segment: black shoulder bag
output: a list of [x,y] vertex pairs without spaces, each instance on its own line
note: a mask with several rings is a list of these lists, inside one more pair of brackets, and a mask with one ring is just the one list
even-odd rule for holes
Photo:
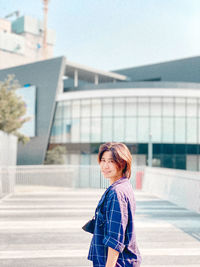
[[95,217],[94,217],[86,223],[82,228],[83,230],[92,234],[94,233],[95,223]]
[[[83,230],[92,234],[94,233],[95,224],[96,214],[96,209],[95,211],[95,216],[85,224],[82,228]],[[101,206],[103,205],[105,198],[108,192],[109,191],[107,191],[104,198],[103,203],[102,201]]]

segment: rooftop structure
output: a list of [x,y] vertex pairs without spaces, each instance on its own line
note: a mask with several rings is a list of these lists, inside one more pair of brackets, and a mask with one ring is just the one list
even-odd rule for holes
[[[15,20],[11,21],[7,19],[0,18],[0,69],[11,67],[24,64],[41,60],[44,58],[43,49],[43,40],[44,30],[43,23],[37,19],[27,16],[23,16],[21,17],[17,17]],[[47,33],[47,37],[46,58],[53,58],[53,47],[55,43],[55,31],[48,28]]]

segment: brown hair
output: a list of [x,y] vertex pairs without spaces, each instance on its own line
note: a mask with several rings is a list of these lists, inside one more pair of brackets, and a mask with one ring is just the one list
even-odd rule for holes
[[98,162],[100,163],[104,152],[109,151],[113,152],[112,153],[112,157],[117,166],[119,170],[122,170],[122,174],[128,178],[130,178],[131,174],[131,166],[132,156],[128,148],[125,144],[116,142],[110,142],[108,143],[102,144],[99,149],[98,158]]

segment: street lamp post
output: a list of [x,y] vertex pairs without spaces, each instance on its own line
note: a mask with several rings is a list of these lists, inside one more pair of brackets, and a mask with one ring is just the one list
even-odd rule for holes
[[152,139],[152,135],[150,132],[149,136],[148,149],[148,166],[151,167],[152,167],[152,158],[153,150]]

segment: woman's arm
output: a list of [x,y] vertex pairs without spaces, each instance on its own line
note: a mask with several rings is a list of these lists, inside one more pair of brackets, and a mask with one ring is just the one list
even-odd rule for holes
[[108,254],[107,258],[106,267],[115,267],[116,265],[117,260],[119,255],[119,252],[115,250],[110,247],[108,247]]
[[110,196],[109,196],[106,207],[106,215],[105,232],[105,236],[103,240],[103,244],[108,247],[108,252],[106,266],[104,267],[115,267],[119,256],[119,253],[122,253],[125,247],[124,241],[125,239],[125,233],[127,225],[128,218],[127,207],[127,202],[119,196],[119,198],[115,191],[114,190]]

